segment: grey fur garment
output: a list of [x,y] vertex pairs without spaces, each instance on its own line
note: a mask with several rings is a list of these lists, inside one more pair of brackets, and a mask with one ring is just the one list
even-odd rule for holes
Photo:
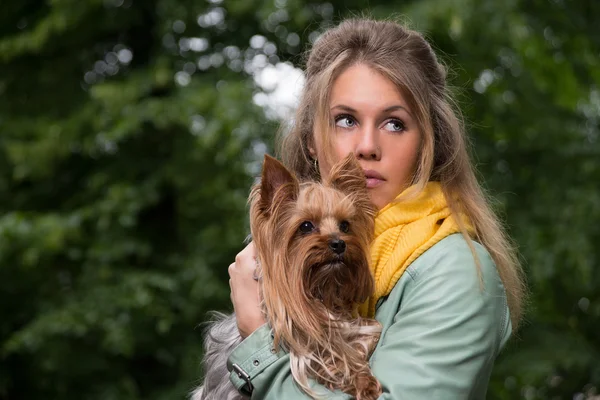
[[[249,398],[240,394],[229,380],[229,372],[227,369],[227,359],[237,345],[241,343],[242,339],[239,333],[235,313],[228,315],[217,312],[211,313],[213,321],[207,330],[204,342],[204,354],[203,361],[204,379],[202,385],[197,388],[192,392],[190,400],[244,400]],[[248,234],[243,243],[246,245],[252,241],[252,235]]]
[[235,314],[228,315],[214,312],[214,321],[208,328],[204,342],[204,353],[203,366],[205,374],[203,384],[194,390],[191,396],[191,400],[243,400],[249,398],[240,394],[229,380],[229,372],[227,369],[227,359],[237,345],[243,341],[238,330]]

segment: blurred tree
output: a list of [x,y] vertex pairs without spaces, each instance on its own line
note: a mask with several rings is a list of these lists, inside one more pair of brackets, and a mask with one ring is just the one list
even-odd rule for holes
[[276,0],[272,1],[106,0],[2,1],[0,19],[0,213],[0,399],[179,399],[198,381],[201,334],[196,327],[208,310],[228,308],[227,269],[246,234],[245,197],[262,152],[269,150],[276,125],[252,102],[260,103],[252,76],[266,65],[282,62],[302,63],[300,54],[322,29],[340,17],[357,14],[367,7],[376,18],[401,12],[431,39],[455,73],[451,77],[469,126],[480,170],[525,258],[533,292],[529,321],[518,340],[501,356],[490,389],[490,398],[554,399],[592,396],[600,384],[600,300],[599,251],[600,229],[593,221],[600,219],[600,147],[597,128],[600,115],[600,30],[595,22],[600,8],[594,0],[512,0],[332,1]]
[[[200,330],[195,329],[207,310],[228,307],[226,269],[245,236],[244,220],[247,189],[251,181],[248,170],[256,158],[252,150],[272,130],[252,102],[253,89],[246,76],[224,65],[224,44],[247,43],[252,33],[260,28],[251,8],[238,9],[236,18],[249,23],[226,28],[220,6],[188,1],[77,1],[18,1],[2,5],[0,49],[0,208],[0,276],[2,321],[0,325],[0,398],[170,399],[183,396],[199,377]],[[203,15],[205,27],[198,26],[196,18]],[[203,63],[195,61],[204,54]]]

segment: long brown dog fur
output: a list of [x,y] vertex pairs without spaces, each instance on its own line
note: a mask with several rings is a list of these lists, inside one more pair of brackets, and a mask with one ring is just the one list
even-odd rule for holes
[[[350,155],[333,167],[329,178],[325,183],[307,182],[301,183],[276,159],[265,155],[261,181],[253,187],[249,198],[251,231],[260,263],[261,291],[265,316],[273,331],[275,349],[282,348],[289,352],[291,371],[295,381],[303,391],[315,399],[326,395],[312,389],[308,379],[314,379],[331,390],[340,390],[360,400],[376,399],[381,392],[381,386],[370,370],[368,359],[379,338],[381,327],[375,320],[363,318],[358,315],[358,305],[365,301],[372,292],[374,284],[369,265],[369,245],[373,237],[375,208],[370,201],[363,172],[354,156]],[[235,318],[230,317],[215,324],[207,335],[204,385],[195,391],[192,400],[231,399],[242,397],[226,389],[228,377],[223,360],[241,340],[235,326]]]

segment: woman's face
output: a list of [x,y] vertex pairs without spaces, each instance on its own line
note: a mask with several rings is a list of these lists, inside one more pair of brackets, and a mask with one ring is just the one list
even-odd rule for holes
[[[416,166],[420,141],[420,132],[411,110],[401,93],[391,81],[371,68],[362,64],[357,64],[348,68],[334,81],[330,96],[329,112],[331,120],[335,123],[332,140],[334,160],[340,160],[350,153],[355,154],[367,177],[367,186],[373,203],[380,209],[392,201],[405,189],[410,185]],[[316,139],[316,156],[319,161],[320,175],[327,179],[331,167],[326,161]]]

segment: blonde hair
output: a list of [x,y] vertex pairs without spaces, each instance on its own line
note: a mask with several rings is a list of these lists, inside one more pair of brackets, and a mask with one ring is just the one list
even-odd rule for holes
[[[359,18],[346,20],[322,34],[310,51],[305,70],[306,81],[293,124],[280,139],[278,146],[279,156],[287,167],[294,171],[300,179],[319,180],[318,171],[311,157],[310,149],[314,148],[317,139],[327,158],[332,158],[327,133],[333,127],[329,114],[329,97],[333,81],[348,67],[362,63],[377,71],[394,83],[402,93],[414,115],[422,136],[418,160],[412,183],[419,192],[429,181],[440,181],[450,208],[457,219],[463,235],[474,253],[474,248],[460,215],[466,215],[475,230],[473,239],[485,247],[495,262],[506,291],[513,329],[517,329],[522,316],[526,291],[523,273],[516,252],[497,217],[492,210],[475,174],[468,152],[465,130],[446,84],[446,69],[439,63],[433,50],[421,34],[395,22]],[[323,132],[319,136],[313,132]]]

